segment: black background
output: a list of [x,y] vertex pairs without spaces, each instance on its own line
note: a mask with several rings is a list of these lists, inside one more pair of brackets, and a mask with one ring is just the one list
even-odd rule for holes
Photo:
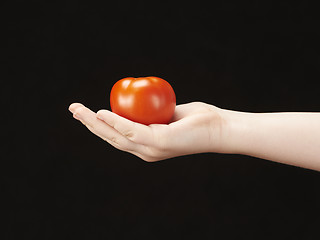
[[109,108],[109,92],[115,81],[128,76],[159,76],[169,81],[175,90],[178,104],[196,101],[202,101],[227,109],[255,112],[298,111],[319,111],[319,67],[320,63],[318,9],[308,1],[251,1],[247,4],[240,1],[203,1],[176,3],[169,1],[110,1],[100,2],[67,0],[62,2],[32,1],[6,1],[1,6],[2,38],[6,41],[1,45],[3,73],[1,90],[2,114],[2,138],[6,140],[2,146],[1,177],[2,218],[5,222],[2,239],[166,239],[232,239],[319,239],[320,209],[319,172],[280,164],[247,156],[216,154],[212,153],[180,157],[154,163],[147,163],[132,155],[116,150],[91,133],[68,112],[67,107],[73,102],[80,102],[95,111]]

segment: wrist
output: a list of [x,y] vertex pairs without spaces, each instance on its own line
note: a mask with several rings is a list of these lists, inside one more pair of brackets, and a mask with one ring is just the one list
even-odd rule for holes
[[246,150],[248,139],[247,139],[250,133],[252,126],[252,122],[251,120],[256,113],[251,113],[222,109],[221,113],[220,113],[222,121],[221,128],[221,146],[220,153],[241,154],[246,154]]

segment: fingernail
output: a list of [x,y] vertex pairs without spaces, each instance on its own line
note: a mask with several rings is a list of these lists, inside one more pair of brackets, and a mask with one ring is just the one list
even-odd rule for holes
[[69,105],[68,109],[72,114],[73,112],[72,105],[73,104]]

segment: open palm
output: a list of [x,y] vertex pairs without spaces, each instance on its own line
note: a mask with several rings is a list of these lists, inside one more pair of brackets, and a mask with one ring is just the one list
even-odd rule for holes
[[96,113],[79,103],[74,103],[70,105],[69,109],[73,114],[74,118],[80,120],[90,131],[104,140],[116,148],[133,154],[148,162],[156,161],[183,155],[205,152],[219,152],[220,148],[220,140],[222,129],[223,120],[220,114],[222,110],[211,105],[200,102],[194,102],[186,104],[177,105],[173,118],[170,124],[152,124],[148,126],[131,121],[120,116],[108,110],[100,110]]

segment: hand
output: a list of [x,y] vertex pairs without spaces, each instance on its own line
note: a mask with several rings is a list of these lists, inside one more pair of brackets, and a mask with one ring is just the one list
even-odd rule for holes
[[224,122],[222,116],[223,110],[214,106],[200,102],[194,102],[177,106],[171,123],[167,125],[163,124],[152,124],[148,126],[131,121],[120,116],[108,110],[100,110],[96,113],[79,103],[74,103],[70,105],[69,109],[73,114],[74,118],[80,120],[90,131],[104,140],[116,148],[133,154],[146,161],[151,162],[184,155],[206,152],[223,152],[221,139]]

